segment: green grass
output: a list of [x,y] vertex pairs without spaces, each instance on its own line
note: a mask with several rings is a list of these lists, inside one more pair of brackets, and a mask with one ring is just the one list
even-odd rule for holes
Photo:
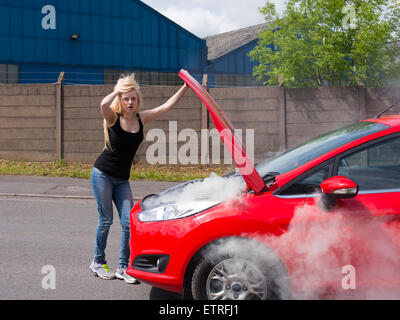
[[[34,162],[22,161],[0,160],[0,175],[23,175],[28,176],[33,175],[55,177],[61,177],[82,178],[86,179],[90,178],[92,168],[92,164],[88,164],[63,160],[48,162]],[[232,167],[224,166],[191,166],[171,165],[153,166],[145,164],[133,164],[130,178],[136,180],[142,179],[145,180],[152,180],[176,182],[185,181],[209,177],[212,172],[221,175],[234,170]]]

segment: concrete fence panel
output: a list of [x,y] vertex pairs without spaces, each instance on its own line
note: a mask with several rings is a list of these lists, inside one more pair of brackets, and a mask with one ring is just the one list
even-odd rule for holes
[[[287,89],[280,87],[257,87],[253,88],[209,88],[210,93],[236,128],[242,133],[242,141],[251,157],[257,162],[276,153],[303,142],[312,137],[364,118],[372,117],[400,98],[400,88],[374,88],[354,87]],[[103,122],[99,106],[102,99],[114,89],[112,85],[64,85],[57,84],[13,85],[0,85],[0,158],[5,159],[39,161],[48,161],[62,159],[92,163],[104,147]],[[200,99],[190,89],[176,107],[145,127],[145,140],[138,151],[136,161],[148,162],[148,155],[158,157],[160,152],[165,152],[166,164],[177,163],[178,154],[191,155],[193,163],[208,163],[218,155],[220,163],[231,163],[231,159],[226,162],[227,152],[215,132],[213,123]],[[164,104],[180,87],[142,87],[142,100],[141,111]]]
[[47,161],[53,160],[56,156],[55,151],[56,138],[55,133],[56,126],[55,119],[55,85],[0,85],[0,158],[18,160]]

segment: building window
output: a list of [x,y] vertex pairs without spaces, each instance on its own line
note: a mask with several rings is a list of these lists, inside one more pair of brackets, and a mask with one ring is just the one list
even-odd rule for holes
[[0,84],[15,84],[19,83],[19,74],[18,65],[6,64],[0,64]]

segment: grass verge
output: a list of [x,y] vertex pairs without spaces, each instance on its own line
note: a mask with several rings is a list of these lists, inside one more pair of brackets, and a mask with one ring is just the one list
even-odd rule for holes
[[[56,177],[68,177],[89,179],[93,165],[89,164],[63,160],[47,162],[34,162],[22,161],[0,160],[0,175],[26,175],[24,176],[34,175]],[[234,168],[226,165],[216,166],[194,166],[166,165],[154,166],[146,164],[134,164],[131,170],[131,174],[130,178],[134,180],[151,180],[177,182],[209,177],[212,172],[221,175],[234,170]]]

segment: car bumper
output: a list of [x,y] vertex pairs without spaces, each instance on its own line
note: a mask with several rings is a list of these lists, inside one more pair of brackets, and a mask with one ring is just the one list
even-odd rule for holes
[[204,235],[204,231],[195,216],[174,220],[151,222],[142,222],[138,220],[138,214],[141,210],[138,203],[132,210],[130,217],[131,227],[130,251],[131,251],[129,266],[127,272],[130,275],[143,282],[162,289],[178,293],[183,293],[185,271],[191,259],[196,252],[202,245],[202,235]]

